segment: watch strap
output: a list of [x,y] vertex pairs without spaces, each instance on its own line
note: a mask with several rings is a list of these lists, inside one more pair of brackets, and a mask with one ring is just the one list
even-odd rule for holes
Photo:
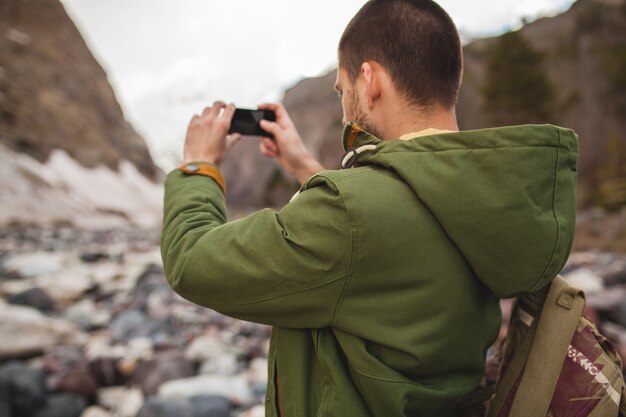
[[207,163],[188,163],[179,167],[180,170],[187,174],[192,175],[201,175],[209,177],[216,181],[224,193],[226,193],[226,183],[224,177],[221,172],[219,168],[214,165]]

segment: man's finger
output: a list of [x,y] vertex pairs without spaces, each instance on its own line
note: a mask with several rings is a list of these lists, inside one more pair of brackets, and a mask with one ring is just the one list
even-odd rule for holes
[[260,141],[260,150],[263,155],[271,158],[276,157],[277,151],[277,149],[271,140],[265,138]]
[[211,107],[207,107],[203,110],[202,115],[203,117],[208,115],[210,113],[211,109]]
[[227,105],[222,115],[222,117],[230,126],[232,119],[235,112],[235,105],[231,103],[232,104]]
[[215,101],[208,115],[211,117],[217,117],[222,109],[227,105],[222,101]]
[[282,103],[265,103],[258,106],[258,108],[262,110],[270,110],[274,111],[279,119],[288,117],[288,115],[286,109]]
[[238,133],[234,133],[227,136],[227,149],[229,149],[237,143],[242,137],[242,135]]
[[196,115],[194,115],[191,120],[190,123],[190,124],[195,122],[200,119],[200,116]]
[[275,137],[280,134],[281,130],[282,130],[278,123],[269,121],[264,119],[260,121],[260,125],[262,129],[269,133],[273,134]]

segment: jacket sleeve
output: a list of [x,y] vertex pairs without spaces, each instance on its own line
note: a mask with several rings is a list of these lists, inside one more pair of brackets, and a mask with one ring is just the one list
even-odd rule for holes
[[209,177],[187,174],[175,169],[166,177],[163,228],[161,238],[161,251],[167,280],[174,290],[188,300],[236,318],[282,327],[303,328],[319,328],[329,326],[350,265],[352,239],[349,218],[342,196],[334,184],[322,176],[313,177],[296,199],[278,212],[268,209],[261,210],[242,219],[227,223],[224,195],[217,183]]

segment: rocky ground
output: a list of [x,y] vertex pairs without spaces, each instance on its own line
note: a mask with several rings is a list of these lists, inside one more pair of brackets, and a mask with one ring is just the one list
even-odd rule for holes
[[[246,417],[263,416],[270,328],[231,319],[185,301],[171,291],[164,278],[158,246],[159,234],[156,230],[113,230],[101,232],[86,232],[63,226],[48,230],[14,226],[0,230],[0,415],[8,417],[223,417]],[[579,252],[573,254],[564,272],[568,279],[587,292],[588,312],[626,358],[626,255],[595,252]]]
[[83,232],[65,227],[49,230],[16,227],[2,230],[0,236],[0,414],[4,417],[151,417],[262,416],[267,375],[267,357],[270,328],[231,319],[187,302],[173,293],[164,279],[159,252],[157,231],[127,231]]

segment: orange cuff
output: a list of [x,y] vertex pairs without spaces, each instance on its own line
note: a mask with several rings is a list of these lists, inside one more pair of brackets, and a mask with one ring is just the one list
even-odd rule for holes
[[208,176],[216,181],[224,193],[226,193],[226,185],[225,180],[220,170],[216,167],[212,165],[203,163],[190,163],[182,165],[178,168],[187,174],[191,174]]

